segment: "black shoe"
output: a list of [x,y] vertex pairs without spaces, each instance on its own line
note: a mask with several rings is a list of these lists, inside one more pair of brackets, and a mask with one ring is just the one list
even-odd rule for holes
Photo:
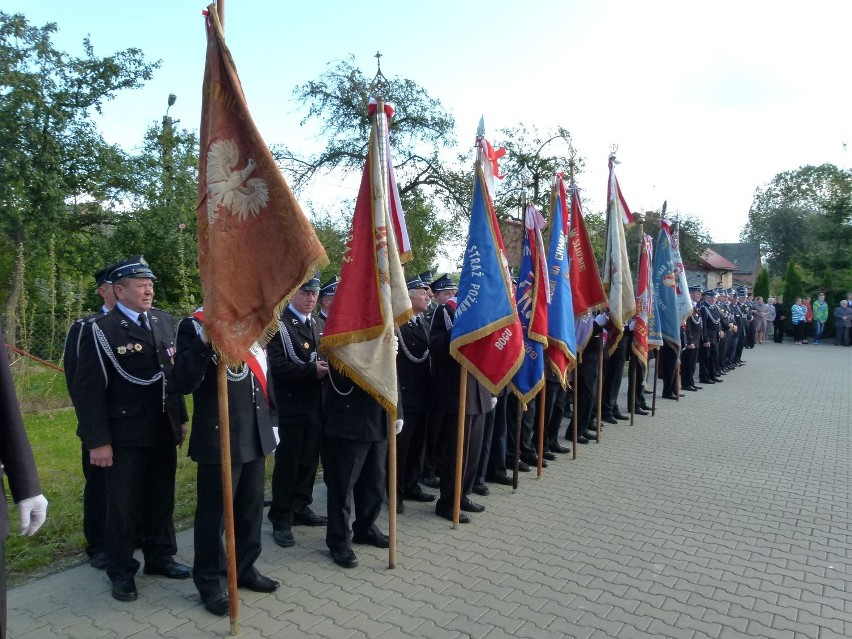
[[616,420],[629,421],[630,417],[625,415],[624,415],[618,411],[613,412],[613,416]]
[[499,484],[503,485],[512,486],[514,481],[506,475],[492,475],[490,476],[486,476],[486,482]]
[[187,566],[174,561],[170,560],[161,564],[151,565],[146,564],[143,571],[147,575],[161,575],[171,579],[181,580],[191,577],[191,569]]
[[291,529],[279,529],[273,531],[273,539],[276,544],[283,548],[287,548],[295,546],[295,541]]
[[400,499],[398,499],[397,502],[396,509],[396,513],[399,514],[404,514],[405,510],[404,502]]
[[127,580],[119,580],[112,583],[112,596],[117,600],[125,602],[135,601],[138,597],[138,592],[134,581],[132,578]]
[[557,440],[552,442],[548,443],[548,449],[553,453],[557,453],[561,454],[570,453],[571,449],[567,447],[562,446]]
[[425,477],[420,480],[422,484],[430,488],[436,489],[440,487],[440,482],[439,478],[434,476]]
[[676,395],[672,393],[667,393],[669,394],[665,394],[661,395],[662,398],[672,400],[677,400],[677,396]]
[[684,390],[691,391],[695,391],[699,390],[697,387],[693,386],[689,386],[687,387],[683,387]]
[[[438,516],[450,521],[453,521],[453,514],[452,509],[439,508],[436,506],[435,512]],[[463,512],[459,512],[459,523],[470,523],[471,520],[469,516]]]
[[258,574],[246,579],[238,580],[238,586],[255,592],[266,593],[271,593],[277,590],[280,585],[278,581],[270,578],[258,573]]
[[[529,472],[532,470],[531,466],[522,460],[519,460],[518,464],[518,468],[519,472]],[[506,463],[507,469],[512,470],[514,467],[514,460],[507,460]]]
[[724,380],[719,377],[714,381],[717,383],[722,383]]
[[344,568],[353,568],[358,566],[358,561],[354,552],[349,548],[342,548],[344,549],[332,550],[330,552],[331,557],[336,564]]
[[647,415],[650,413],[649,412],[640,407],[637,407],[634,412],[637,415]]
[[416,490],[405,493],[404,499],[418,502],[429,503],[435,501],[435,495],[427,493],[418,486]]
[[542,455],[543,459],[547,460],[548,461],[554,461],[557,459],[556,455],[552,452],[545,450]]
[[601,421],[606,423],[613,424],[618,424],[618,420],[614,417],[611,415],[604,415],[601,417]]
[[89,562],[91,566],[97,569],[106,569],[108,562],[108,557],[105,552],[101,551],[96,553],[90,558]]
[[[530,455],[526,455],[521,458],[522,462],[528,465],[532,468],[533,467],[537,467],[539,462],[538,457]],[[542,468],[547,467],[547,464],[544,460],[542,463]]]
[[389,537],[380,532],[371,529],[365,534],[354,534],[352,539],[353,543],[370,545],[379,548],[389,548]]
[[485,506],[476,503],[471,501],[467,496],[462,497],[460,506],[461,510],[467,512],[479,513],[485,511]]
[[226,616],[229,612],[229,599],[227,594],[222,594],[207,598],[202,600],[205,609],[209,612],[217,616]]
[[586,444],[590,443],[590,440],[583,436],[579,436],[577,441],[578,441],[579,444]]
[[597,440],[597,430],[588,429],[581,434],[586,438],[590,440]]
[[475,484],[472,489],[474,493],[483,496],[487,496],[490,494],[490,490],[486,484],[482,483],[483,484]]
[[327,525],[327,517],[315,514],[311,509],[307,509],[301,513],[295,514],[294,513],[292,525],[300,525],[316,527]]

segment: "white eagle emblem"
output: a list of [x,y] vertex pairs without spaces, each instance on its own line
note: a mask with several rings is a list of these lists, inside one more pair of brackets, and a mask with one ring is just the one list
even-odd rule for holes
[[212,224],[217,217],[217,209],[221,206],[229,210],[243,222],[251,215],[256,215],[269,202],[269,194],[267,182],[260,178],[248,179],[258,165],[250,158],[246,160],[244,169],[234,170],[240,160],[238,147],[232,139],[215,141],[210,147],[207,153],[206,177],[208,193],[208,222]]

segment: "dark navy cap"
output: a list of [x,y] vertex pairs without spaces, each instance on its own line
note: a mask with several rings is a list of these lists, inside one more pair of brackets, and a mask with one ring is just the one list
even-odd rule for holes
[[156,278],[142,255],[139,255],[125,260],[109,267],[113,270],[107,275],[107,280],[105,280],[113,283],[123,278],[143,278],[155,280]]
[[717,292],[713,289],[708,289],[710,290],[705,290],[703,293],[704,296],[711,297],[715,297]]
[[423,281],[419,275],[407,281],[407,289],[411,290],[416,289],[425,289],[429,288],[429,284]]
[[690,286],[689,287],[689,291],[692,292],[699,292],[703,291],[701,286],[693,285]]
[[743,297],[747,296],[747,291],[746,287],[742,286],[738,286],[740,287],[737,287],[736,292],[738,297]]
[[303,283],[300,289],[304,291],[315,292],[319,292],[321,287],[320,280],[318,276],[314,276],[309,279]]
[[336,289],[339,283],[339,279],[337,275],[333,275],[327,282],[323,284],[319,290],[319,297],[332,297],[336,294]]
[[440,291],[457,289],[458,287],[447,274],[443,274],[433,281],[431,285],[432,290],[436,292]]
[[433,276],[431,272],[427,270],[419,274],[418,277],[424,284],[428,286],[432,283]]

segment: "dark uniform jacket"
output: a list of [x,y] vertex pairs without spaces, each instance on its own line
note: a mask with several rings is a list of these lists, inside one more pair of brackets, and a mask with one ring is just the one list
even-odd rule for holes
[[714,344],[718,344],[719,340],[719,330],[726,330],[722,327],[720,311],[716,305],[710,305],[704,302],[701,311],[703,322],[703,338],[707,343]]
[[684,341],[684,346],[695,345],[696,349],[701,346],[702,332],[702,324],[703,324],[700,311],[697,307],[694,308],[692,314],[685,320]]
[[[0,480],[5,475],[8,479],[14,503],[42,494],[33,454],[27,436],[14,387],[5,342],[2,336],[2,327],[0,327],[0,465]],[[10,531],[7,503],[4,495],[0,495],[0,541],[5,540]]]
[[[195,320],[187,318],[179,323],[173,382],[176,391],[184,394],[193,393],[194,403],[191,434],[189,444],[189,456],[198,463],[220,464],[219,415],[216,359],[211,348],[205,345],[198,334]],[[228,404],[231,462],[244,463],[269,455],[275,448],[273,428],[275,422],[273,383],[267,379],[268,404],[260,382],[245,365],[242,370],[236,373],[231,369],[232,378],[228,380]]]
[[[430,407],[429,402],[431,398],[428,392],[431,383],[430,360],[428,352],[429,347],[428,328],[422,317],[418,317],[398,327],[400,342],[396,360],[397,364],[397,374],[400,388],[402,405],[406,413],[411,414],[428,412]],[[423,362],[412,361],[425,358]]]
[[319,343],[321,328],[315,318],[309,329],[289,307],[282,312],[279,331],[275,333],[267,346],[267,353],[277,398],[279,423],[317,427],[321,426],[322,389],[322,380],[317,380],[316,349]]
[[[442,412],[446,414],[457,414],[460,394],[460,365],[450,354],[449,349],[454,308],[446,304],[442,304],[435,311],[430,330],[430,354],[432,361],[432,375],[435,388],[435,397],[440,403]],[[467,381],[465,415],[476,415],[488,413],[491,408],[491,393],[477,381],[473,375],[466,374]]]
[[[330,367],[329,374],[329,383],[323,407],[323,434],[330,437],[367,442],[387,440],[387,413],[377,401],[346,376]],[[404,419],[404,408],[398,407],[397,419]]]
[[[131,447],[159,445],[166,441],[179,442],[180,425],[188,420],[183,397],[171,385],[175,340],[175,328],[172,316],[158,309],[148,311],[151,331],[139,326],[117,309],[83,326],[78,362],[73,385],[75,395],[83,400],[76,407],[80,433],[84,445],[90,450],[108,444]],[[148,383],[161,373],[161,379]]]
[[[80,344],[84,327],[91,322],[105,314],[103,313],[92,314],[77,320],[71,326],[66,339],[63,356],[63,365],[66,382],[66,386],[73,405],[78,401],[74,394],[74,379],[76,371],[79,354]],[[79,424],[76,435],[80,436]]]

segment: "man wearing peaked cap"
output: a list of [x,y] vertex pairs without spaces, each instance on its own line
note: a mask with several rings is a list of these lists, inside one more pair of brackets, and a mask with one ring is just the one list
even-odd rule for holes
[[701,332],[702,324],[700,309],[698,305],[701,295],[701,286],[689,286],[689,291],[693,306],[691,315],[685,319],[684,342],[681,354],[681,388],[688,391],[697,391],[702,388],[695,385],[694,374],[699,352],[701,348],[702,338]]
[[292,525],[325,526],[328,518],[314,513],[310,506],[313,501],[313,489],[319,463],[322,420],[322,398],[323,382],[329,371],[327,362],[318,358],[317,349],[320,340],[321,328],[312,315],[317,302],[321,285],[318,276],[307,281],[294,293],[279,319],[279,329],[270,340],[267,351],[278,407],[279,444],[275,453],[275,464],[272,479],[272,503],[267,515],[273,526],[273,539],[280,547],[291,547],[296,544],[291,529]]
[[108,277],[114,289],[117,304],[112,311],[83,326],[77,367],[74,375],[73,394],[85,400],[84,405],[75,405],[82,442],[89,451],[91,465],[105,468],[107,501],[106,521],[107,573],[112,583],[112,596],[121,601],[134,601],[138,596],[134,578],[140,564],[133,556],[137,533],[141,532],[145,574],[155,574],[182,580],[190,576],[189,568],[175,561],[176,544],[173,520],[176,463],[176,445],[184,441],[188,419],[183,398],[172,386],[175,346],[175,325],[171,315],[152,307],[155,276],[142,256],[136,256],[115,265]]
[[328,318],[329,310],[336,294],[336,289],[339,283],[339,279],[337,275],[333,275],[328,281],[321,285],[318,299],[319,311],[316,318],[320,321],[320,331],[321,333]]
[[723,381],[717,374],[717,367],[719,341],[723,333],[721,322],[721,314],[716,303],[716,292],[713,288],[704,292],[704,301],[701,307],[702,323],[702,343],[699,358],[700,383],[713,384]]
[[[104,523],[106,515],[106,473],[103,469],[90,464],[88,448],[82,445],[82,466],[85,483],[83,495],[83,526],[87,544],[86,550],[91,566],[100,569],[105,569],[107,564]],[[84,326],[95,319],[104,315],[114,308],[116,301],[109,275],[119,265],[115,264],[101,269],[94,274],[97,287],[96,291],[102,300],[101,311],[76,320],[70,327],[65,344],[63,359],[67,388],[73,405],[82,404],[84,398],[76,397],[74,391],[74,379],[79,357],[80,342]],[[76,434],[80,436],[79,426]]]

